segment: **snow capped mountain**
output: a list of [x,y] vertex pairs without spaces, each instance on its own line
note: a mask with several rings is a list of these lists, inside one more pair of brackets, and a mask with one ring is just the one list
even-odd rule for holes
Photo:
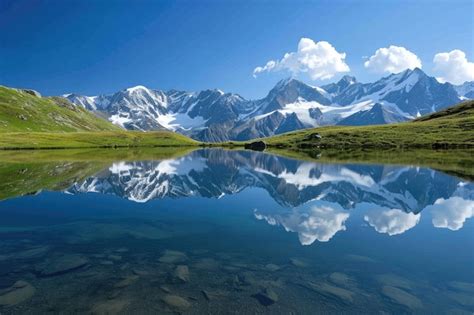
[[371,109],[362,110],[351,115],[343,119],[336,124],[340,125],[344,125],[359,126],[366,125],[383,124],[395,122],[401,122],[406,120],[406,118],[397,112],[393,111],[389,108],[384,106],[379,103],[375,103]]
[[[212,140],[212,137],[199,137],[200,132],[223,122],[237,120],[240,114],[244,114],[252,110],[247,101],[237,94],[225,93],[219,90],[207,90],[195,93],[173,90],[168,91],[154,90],[141,86],[136,86],[118,92],[112,95],[103,95],[90,97],[73,94],[63,95],[77,105],[105,116],[112,122],[126,129],[147,131],[148,130],[171,130],[204,140]],[[219,141],[220,137],[214,140]]]
[[470,81],[472,82],[465,82],[464,84],[456,86],[454,86],[455,90],[458,92],[459,96],[460,96],[466,99],[474,99],[474,81]]
[[445,108],[472,96],[474,83],[470,82],[456,87],[448,83],[441,84],[435,78],[427,76],[422,70],[416,68],[387,76],[373,83],[360,83],[352,76],[344,76],[338,82],[318,87],[311,86],[292,78],[282,80],[261,100],[247,100],[237,94],[225,93],[220,90],[206,90],[194,93],[174,90],[166,91],[148,89],[142,85],[120,91],[112,95],[84,96],[73,94],[64,95],[72,102],[105,117],[123,128],[143,131],[164,129],[178,132],[202,141],[248,140],[254,138],[268,136],[304,128],[331,125],[363,125],[393,123],[407,120]]
[[91,97],[87,96],[83,96],[75,94],[66,94],[62,97],[68,98],[72,103],[82,107],[88,110],[93,111],[101,110],[105,108],[109,105],[110,102],[108,98],[104,96],[95,96]]

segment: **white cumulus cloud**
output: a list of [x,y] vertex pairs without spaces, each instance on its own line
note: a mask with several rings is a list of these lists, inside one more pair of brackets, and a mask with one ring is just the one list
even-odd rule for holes
[[474,201],[470,200],[466,200],[460,197],[452,197],[448,199],[441,199],[436,200],[434,204],[425,208],[431,211],[432,217],[432,222],[435,227],[440,228],[446,228],[454,231],[458,230],[462,228],[466,220],[474,216]]
[[433,59],[434,67],[434,71],[437,76],[438,81],[443,82],[448,82],[454,84],[461,84],[467,81],[474,81],[474,62],[469,62],[466,57],[466,55],[463,51],[455,49],[450,52],[445,52],[436,54]]
[[403,47],[392,45],[386,48],[380,48],[375,51],[375,54],[370,57],[364,64],[365,68],[366,68],[376,73],[398,73],[403,71],[407,69],[422,68],[422,64],[420,59],[414,53]]
[[390,235],[391,236],[401,234],[408,230],[412,228],[418,223],[420,219],[420,214],[406,213],[401,210],[397,209],[391,209],[386,211],[377,211],[373,210],[364,216],[364,220],[371,226],[374,227],[377,232]]
[[287,70],[294,75],[301,73],[306,73],[314,80],[325,80],[334,77],[336,74],[350,71],[349,67],[345,62],[346,54],[338,52],[329,42],[323,41],[316,42],[308,38],[301,38],[296,52],[290,52],[285,54],[281,60],[270,60],[263,66],[256,67],[253,72],[254,77],[264,72]]

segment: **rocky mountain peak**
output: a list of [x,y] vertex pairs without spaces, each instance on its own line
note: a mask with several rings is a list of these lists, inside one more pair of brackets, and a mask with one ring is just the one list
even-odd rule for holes
[[357,79],[353,76],[345,75],[338,81],[337,85],[338,85],[344,88],[352,84],[353,84],[357,83]]

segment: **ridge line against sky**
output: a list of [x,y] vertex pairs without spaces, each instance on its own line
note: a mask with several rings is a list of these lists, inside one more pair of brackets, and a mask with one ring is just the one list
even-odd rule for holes
[[430,76],[455,84],[474,79],[473,17],[474,1],[347,1],[279,1],[275,2],[219,1],[102,1],[90,2],[79,1],[5,0],[0,3],[0,28],[9,31],[0,33],[0,85],[33,88],[47,95],[59,95],[72,92],[85,95],[109,94],[131,86],[142,85],[155,89],[176,89],[192,91],[215,88],[240,94],[248,99],[263,97],[279,79],[292,75],[314,86],[334,82],[346,73],[363,82],[371,82],[389,73],[420,67]]

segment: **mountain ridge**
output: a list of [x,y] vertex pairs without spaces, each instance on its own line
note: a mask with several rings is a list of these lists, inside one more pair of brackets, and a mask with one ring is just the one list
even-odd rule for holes
[[[155,90],[140,86],[124,89],[111,95],[87,96],[69,94],[63,95],[77,105],[92,111],[125,129],[146,131],[151,130],[171,130],[201,141],[214,142],[233,140],[248,140],[306,128],[340,124],[365,125],[392,123],[411,119],[440,110],[468,98],[470,85],[456,87],[448,83],[440,83],[434,78],[427,75],[419,68],[385,76],[374,83],[361,83],[353,76],[344,76],[337,82],[315,87],[293,78],[281,79],[268,93],[263,99],[248,100],[235,93],[226,93],[217,89],[210,89],[197,92],[191,92],[175,90]],[[377,105],[373,111],[382,111],[374,115],[366,115]],[[458,91],[464,92],[462,97]]]

